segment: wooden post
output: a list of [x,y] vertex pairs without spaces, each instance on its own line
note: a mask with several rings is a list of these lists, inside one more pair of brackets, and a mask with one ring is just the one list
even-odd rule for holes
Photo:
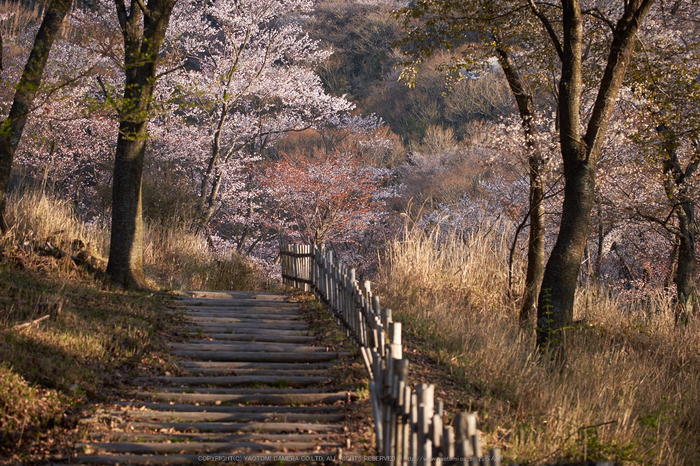
[[426,466],[432,456],[432,442],[430,442],[429,433],[430,424],[431,424],[434,412],[434,385],[420,384],[418,393],[420,400],[418,410],[418,447],[419,463]]
[[[408,458],[411,453],[411,428],[412,424],[411,420],[412,412],[412,405],[414,396],[411,389],[408,385],[408,380],[406,377],[406,385],[404,389],[404,397],[405,403],[402,420],[403,424],[403,436],[401,457],[403,457],[402,464],[408,466]],[[406,369],[408,369],[407,365]]]
[[454,464],[453,458],[455,457],[455,437],[454,428],[451,426],[445,426],[443,431],[442,446],[443,444],[442,451],[444,456],[451,459],[449,464]]
[[[296,261],[294,256],[290,256],[291,267],[291,271],[290,275],[292,278],[291,277],[292,286],[296,286]],[[295,252],[295,245],[290,245],[290,251],[293,255]]]
[[491,450],[490,451],[490,456],[491,466],[501,466],[501,454],[500,450],[501,449],[495,448]]
[[392,356],[396,359],[402,359],[402,341],[401,334],[402,326],[400,322],[389,322],[389,328],[390,352]]
[[397,364],[396,387],[396,400],[395,419],[396,439],[393,451],[390,454],[396,457],[395,465],[404,465],[403,454],[405,417],[404,416],[406,402],[405,395],[406,382],[402,374],[403,359]]
[[392,310],[387,308],[380,310],[380,312],[381,313],[377,314],[381,316],[382,325],[383,325],[385,329],[388,329],[391,322],[393,322],[392,314]]
[[314,256],[313,260],[314,272],[314,276],[313,280],[314,284],[314,293],[318,298],[318,285],[320,281],[319,260],[319,256],[320,252],[318,247],[315,243],[313,246]]
[[371,299],[371,283],[368,279],[363,281],[362,289],[365,300],[370,301]]
[[470,413],[466,415],[467,419],[467,432],[469,436],[468,439],[471,443],[473,454],[477,461],[482,456],[482,452],[481,448],[480,439],[477,432],[477,420],[476,413]]
[[453,420],[453,424],[455,431],[455,456],[465,459],[458,462],[458,464],[465,465],[470,464],[469,458],[473,458],[473,450],[471,442],[471,436],[469,430],[467,415],[466,413],[458,413]]
[[372,380],[369,387],[372,404],[373,412],[375,420],[375,430],[377,449],[377,453],[381,456],[381,447],[383,443],[382,427],[383,427],[381,415],[381,410],[376,380]]
[[393,402],[392,398],[395,366],[395,361],[390,355],[387,361],[387,369],[384,374],[383,381],[382,399],[383,403],[382,419],[384,424],[384,442],[382,452],[382,456],[391,456],[392,444],[395,440],[393,437],[395,433],[392,425],[393,423]]
[[411,414],[410,425],[411,433],[410,447],[411,465],[418,465],[419,444],[418,421],[418,394],[411,391]]
[[433,454],[431,456],[435,458],[435,465],[442,465],[442,462],[440,458],[436,458],[441,450],[441,443],[443,431],[443,425],[442,418],[439,414],[435,413],[432,418],[432,422],[430,428],[429,437],[431,441],[433,450]]

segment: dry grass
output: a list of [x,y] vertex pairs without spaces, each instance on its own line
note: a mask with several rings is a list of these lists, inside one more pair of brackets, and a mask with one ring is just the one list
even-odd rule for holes
[[517,323],[517,306],[507,294],[507,243],[511,233],[502,223],[467,237],[412,229],[387,248],[387,259],[378,277],[379,292],[405,326],[408,340],[419,341],[423,349],[458,378],[480,416],[486,445],[502,447],[506,458],[526,464],[552,464],[559,461],[616,460],[636,464],[699,464],[700,455],[700,326],[697,321],[684,329],[675,329],[668,300],[660,295],[643,303],[623,303],[607,290],[593,286],[578,291],[576,318],[587,317],[587,325],[572,330],[571,359],[562,371],[539,359],[534,349],[534,334],[520,332]]
[[[0,241],[0,464],[26,464],[51,456],[60,456],[68,452],[78,406],[114,395],[129,378],[149,371],[167,368],[165,343],[174,317],[162,311],[170,298],[168,294],[149,291],[137,292],[111,289],[103,280],[109,241],[108,229],[98,225],[85,225],[76,218],[70,203],[41,192],[29,190],[11,195],[6,212],[11,229]],[[145,253],[146,269],[158,286],[168,287],[243,289],[260,287],[259,275],[249,263],[235,255],[223,258],[212,258],[204,241],[192,234],[162,227],[148,228]],[[77,266],[74,258],[81,254],[92,257],[94,266]],[[27,328],[15,329],[16,324],[30,321],[48,314],[50,318]]]
[[263,274],[248,259],[233,251],[221,256],[212,255],[205,239],[188,231],[183,226],[155,224],[147,228],[144,241],[144,270],[160,286],[171,290],[190,289],[237,290],[263,290],[266,286]]
[[[188,231],[183,225],[174,223],[146,225],[144,241],[144,270],[155,286],[167,289],[223,289],[258,290],[265,287],[263,276],[246,258],[234,252],[218,257],[212,254],[204,238]],[[12,229],[5,239],[6,247],[22,247],[28,250],[44,246],[48,241],[51,245],[74,255],[86,248],[99,264],[98,268],[105,269],[109,250],[109,228],[103,224],[86,225],[75,216],[70,202],[55,197],[40,190],[29,190],[23,193],[13,192],[8,201],[7,216]]]

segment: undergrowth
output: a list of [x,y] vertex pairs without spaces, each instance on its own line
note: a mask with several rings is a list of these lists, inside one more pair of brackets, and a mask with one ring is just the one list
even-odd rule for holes
[[[119,394],[131,378],[147,371],[168,367],[165,343],[169,338],[173,317],[163,311],[172,297],[158,288],[223,289],[261,289],[264,284],[255,268],[236,254],[214,258],[206,247],[206,241],[190,233],[160,226],[148,228],[144,258],[153,289],[138,292],[112,289],[105,280],[104,272],[109,244],[108,228],[96,224],[86,225],[77,219],[70,204],[40,191],[11,194],[7,209],[10,231],[0,240],[0,456],[10,464],[30,463],[49,457],[59,457],[68,453],[71,445],[70,436],[76,434],[78,413],[89,402],[104,401]],[[21,323],[36,322],[20,328]]]
[[614,460],[632,464],[698,464],[700,454],[700,324],[696,321],[685,328],[676,328],[670,302],[662,293],[643,302],[623,298],[601,285],[584,286],[578,293],[575,319],[584,322],[571,330],[570,358],[563,369],[541,360],[535,348],[534,332],[519,330],[516,299],[509,297],[507,265],[509,230],[495,227],[466,236],[435,230],[407,229],[405,235],[389,245],[378,283],[378,292],[394,311],[395,319],[404,323],[405,340],[415,342],[436,361],[457,377],[479,415],[486,446],[499,446],[507,459],[523,464],[554,464],[558,462]]

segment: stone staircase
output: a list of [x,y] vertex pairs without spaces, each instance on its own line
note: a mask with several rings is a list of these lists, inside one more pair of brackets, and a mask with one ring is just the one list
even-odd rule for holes
[[357,457],[357,452],[350,452],[346,414],[355,402],[354,392],[334,390],[334,365],[339,358],[347,358],[350,353],[336,352],[317,344],[317,340],[302,318],[299,306],[278,295],[242,292],[190,292],[180,301],[187,323],[180,328],[188,336],[186,341],[169,344],[179,371],[178,376],[170,375],[137,378],[132,398],[116,401],[110,410],[99,411],[80,421],[87,429],[89,440],[75,444],[75,456],[68,460],[76,464],[140,464],[293,463],[352,463],[341,457]]

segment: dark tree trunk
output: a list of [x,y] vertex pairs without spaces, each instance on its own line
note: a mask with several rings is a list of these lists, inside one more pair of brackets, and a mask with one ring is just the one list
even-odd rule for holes
[[[553,350],[563,361],[566,357],[566,329],[573,321],[573,307],[578,273],[587,238],[590,215],[594,200],[595,168],[619,91],[634,48],[636,32],[654,0],[631,0],[626,2],[624,11],[613,31],[609,54],[585,136],[581,136],[582,49],[583,27],[580,0],[562,0],[563,47],[561,52],[562,70],[560,83],[558,108],[560,143],[564,169],[565,184],[563,209],[558,237],[546,266],[538,302],[537,343],[540,349]],[[551,25],[545,24],[549,34],[553,34]]]
[[115,285],[131,288],[146,288],[147,284],[143,271],[143,228],[141,183],[145,150],[146,122],[136,124],[122,121],[120,127],[114,164],[112,221],[110,251],[107,272],[111,280]]
[[[150,0],[143,11],[134,0],[128,13],[123,0],[115,0],[117,13],[125,44],[125,72],[126,76],[124,98],[119,114],[120,126],[115,157],[111,241],[107,272],[113,284],[123,287],[142,288],[147,286],[143,271],[143,253],[142,180],[143,165],[147,136],[147,123],[151,100],[155,84],[159,49],[164,37],[175,0]],[[140,23],[143,14],[143,28]]]
[[[529,161],[530,167],[530,229],[528,245],[528,263],[526,275],[525,289],[519,318],[521,327],[528,327],[533,324],[534,319],[537,314],[537,302],[540,291],[545,269],[545,211],[544,204],[545,188],[542,170],[544,166],[543,160],[531,157]],[[532,164],[536,164],[537,168],[533,168]]]
[[529,203],[530,228],[529,232],[526,279],[522,305],[519,316],[520,326],[526,328],[532,324],[537,310],[536,306],[544,271],[545,249],[544,200],[545,191],[544,174],[544,160],[536,138],[537,132],[534,122],[535,114],[532,94],[525,85],[507,50],[499,46],[497,41],[496,50],[499,56],[499,60],[510,88],[516,100],[525,134],[527,147],[530,184]]
[[674,281],[674,277],[676,276],[676,267],[680,243],[678,236],[674,236],[674,242],[673,247],[669,256],[668,267],[668,271],[664,280],[664,289],[670,289]]
[[[590,213],[593,204],[594,190],[594,169],[584,162],[572,164],[567,168],[565,163],[565,195],[559,233],[557,240],[545,268],[543,281],[538,303],[537,340],[539,348],[550,347],[557,350],[564,350],[566,346],[566,336],[564,331],[573,321],[573,306],[578,274],[581,260],[586,243]],[[572,147],[568,157],[575,158],[585,154],[585,149]]]
[[681,167],[677,152],[678,146],[678,135],[664,125],[660,125],[657,129],[664,139],[665,150],[663,163],[664,187],[668,199],[674,204],[674,208],[678,222],[678,227],[674,228],[668,225],[666,221],[654,220],[663,225],[668,231],[676,236],[677,240],[672,257],[677,253],[676,286],[677,295],[676,300],[675,316],[677,324],[685,324],[696,308],[697,295],[695,283],[696,275],[696,268],[694,202],[688,195],[688,178],[694,175],[700,163],[700,153],[696,153],[685,168]]
[[[15,151],[19,143],[35,97],[40,86],[44,70],[53,42],[60,32],[63,21],[71,5],[71,0],[53,0],[48,6],[46,12],[36,36],[22,75],[16,89],[12,106],[7,119],[2,123],[0,133],[0,229],[4,235],[8,229],[5,213],[8,192]],[[2,44],[0,39],[0,49]]]
[[677,211],[677,215],[679,222],[679,239],[677,277],[677,294],[676,323],[687,323],[689,317],[693,314],[696,297],[695,276],[696,278],[696,257],[694,239],[694,215],[692,202],[684,202]]
[[598,216],[599,222],[597,234],[597,250],[595,263],[594,270],[594,278],[597,282],[600,279],[602,266],[603,252],[605,233],[601,207],[599,204],[598,209]]

